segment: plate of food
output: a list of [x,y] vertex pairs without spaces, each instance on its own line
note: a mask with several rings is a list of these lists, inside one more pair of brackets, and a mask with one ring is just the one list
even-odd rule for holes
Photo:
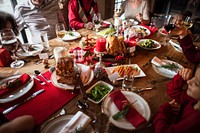
[[66,33],[64,37],[63,36],[63,41],[71,41],[77,39],[81,37],[80,33],[75,31],[66,31]]
[[134,75],[134,77],[143,77],[147,76],[145,74],[137,64],[131,64],[129,65],[123,65],[111,67],[106,67],[105,69],[108,75],[109,76],[116,72],[118,72],[120,76],[121,77],[117,79],[119,80],[122,80],[125,75]]
[[93,85],[93,86],[89,88],[86,92],[88,96],[88,99],[94,103],[98,104],[99,103],[113,90],[113,86],[103,81],[99,81],[97,82]]
[[[21,85],[16,88],[10,88],[15,90],[11,91],[9,91],[9,93],[4,94],[6,95],[1,95],[0,98],[0,103],[4,103],[12,101],[22,96],[28,92],[33,86],[34,82],[34,80],[31,76],[30,80],[29,80],[22,85]],[[0,80],[0,90],[1,88],[0,92],[3,88],[4,89],[5,84],[7,87],[8,85],[10,86],[12,85],[17,86],[14,84],[18,82],[14,82],[18,80],[21,75],[14,75],[16,76],[11,76],[6,78],[2,80]]]
[[[81,75],[80,75],[84,86],[88,85],[89,84],[90,84],[94,77],[94,73],[92,69],[90,69],[90,66],[87,66],[83,64],[76,64],[81,67]],[[51,78],[53,85],[59,88],[66,90],[73,90],[74,88],[74,84],[60,83],[58,82],[58,78],[56,77],[58,77],[56,73],[56,72],[55,70],[52,74]]]
[[[60,116],[55,119],[54,119],[49,122],[41,129],[40,133],[59,133],[66,124],[72,119],[74,115],[62,115],[64,116]],[[84,129],[83,133],[92,133],[94,132],[92,127],[90,124],[85,128]]]
[[[149,36],[151,32],[150,31],[150,30],[143,26],[137,25],[136,26],[132,26],[130,30],[134,30],[134,32],[136,32],[138,34],[142,34],[143,37],[148,36]],[[129,30],[129,32],[130,32],[130,31]]]
[[150,50],[156,50],[160,48],[161,48],[161,44],[158,42],[154,40],[150,39],[140,39],[137,43],[137,45],[143,48],[143,49]]
[[35,56],[41,53],[44,47],[42,46],[44,45],[34,44],[22,44],[22,48],[20,49],[16,52],[17,56],[24,57]]
[[179,69],[182,69],[183,67],[183,66],[176,62],[169,60],[161,59],[157,59],[159,58],[154,57],[151,62],[152,62],[152,66],[155,71],[156,72],[161,75],[165,77],[172,78],[178,73]]
[[103,36],[114,35],[116,32],[114,28],[107,28],[97,33],[99,35]]
[[[150,108],[148,104],[142,97],[135,93],[126,91],[121,91],[124,96],[126,97],[130,104],[131,103],[135,102],[132,106],[146,119],[146,121],[149,121],[151,114]],[[109,95],[103,100],[101,108],[103,112],[109,116],[111,116],[115,115],[119,111],[115,104],[112,100]],[[125,118],[124,117],[118,120],[114,120],[113,117],[110,117],[109,121],[114,125],[122,129],[129,130],[135,130],[136,128]],[[137,129],[141,128],[145,126],[144,124],[143,124],[138,127],[137,128]]]
[[93,36],[85,36],[87,37],[82,37],[79,43],[79,46],[82,48],[89,46],[94,46],[96,43],[96,39],[99,37]]
[[170,39],[169,42],[175,49],[176,51],[177,49],[177,51],[182,53],[183,52],[181,47],[178,41],[173,39]]

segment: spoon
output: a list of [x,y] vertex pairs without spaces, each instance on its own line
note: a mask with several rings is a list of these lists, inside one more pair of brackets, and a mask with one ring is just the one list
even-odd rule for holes
[[51,81],[44,77],[40,72],[41,71],[35,70],[34,73],[38,76],[40,76],[45,80],[50,83]]
[[40,82],[41,85],[45,85],[46,83],[39,79],[35,76],[33,76],[33,78]]
[[51,66],[49,69],[49,70],[52,74],[55,70],[55,66]]

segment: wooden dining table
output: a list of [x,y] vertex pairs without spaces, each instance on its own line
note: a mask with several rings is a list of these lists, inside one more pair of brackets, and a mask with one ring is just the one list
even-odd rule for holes
[[[144,133],[153,133],[154,131],[153,127],[152,122],[160,106],[164,103],[171,101],[166,92],[167,86],[167,82],[171,79],[167,80],[158,82],[151,82],[154,80],[158,80],[166,78],[155,71],[152,66],[150,62],[152,58],[156,56],[162,59],[170,59],[180,64],[184,67],[193,68],[194,64],[190,63],[185,57],[183,53],[176,51],[169,43],[165,46],[162,45],[160,49],[154,50],[147,50],[137,46],[133,56],[130,57],[131,61],[131,64],[137,64],[142,70],[146,75],[145,77],[135,78],[134,82],[134,86],[138,87],[142,87],[153,86],[153,90],[144,91],[137,93],[140,96],[147,101],[151,111],[151,116],[149,122],[147,126],[141,129],[132,131],[125,130],[117,127],[111,123],[109,125],[109,133],[127,133],[131,132]],[[1,75],[8,75],[6,76],[12,75],[15,73],[21,74],[26,73],[33,75],[36,69],[42,72],[48,71],[48,68],[44,68],[44,63],[37,63],[40,61],[37,55],[34,57],[29,57],[25,58],[26,64],[21,68],[15,69],[8,67],[1,67],[0,70]],[[76,104],[77,100],[82,100],[82,95],[78,93],[78,95],[57,111],[53,114],[34,131],[36,132],[40,132],[41,128],[45,126],[48,121],[59,114],[64,108],[66,112],[65,116],[66,115],[72,115],[76,114],[79,110],[84,112],[89,115],[91,110],[86,109],[84,110],[77,107]],[[95,77],[90,84],[85,87],[86,90],[98,81],[98,80],[102,80],[114,86],[114,90],[121,89],[121,82],[118,84],[114,84],[105,76],[100,79]],[[53,53],[53,48],[63,45],[62,41],[57,38],[53,38],[55,39],[49,40],[50,50],[47,54],[52,55]],[[64,44],[69,50],[77,46],[79,46],[79,42],[81,38],[77,38],[79,39],[64,42]],[[76,31],[80,33],[82,37],[89,35],[98,36],[94,30],[81,29]],[[161,35],[161,34],[157,32],[152,35],[148,38],[158,41],[161,45],[164,40],[165,36]],[[91,102],[87,100],[87,102],[92,109],[96,111],[96,113],[101,112],[101,103],[97,104]],[[55,58],[51,59],[48,59],[49,66],[55,66]],[[128,59],[126,59],[125,64],[128,64]],[[94,127],[93,123],[90,124]]]

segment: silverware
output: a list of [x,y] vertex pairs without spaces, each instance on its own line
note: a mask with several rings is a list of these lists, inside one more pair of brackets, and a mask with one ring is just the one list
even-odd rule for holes
[[33,76],[33,78],[40,82],[41,85],[45,85],[46,83],[39,79],[35,76]]
[[40,71],[36,70],[34,72],[37,76],[41,76],[43,79],[49,83],[52,81],[50,80],[49,80],[42,75]]
[[34,93],[26,99],[23,101],[19,103],[14,105],[15,106],[12,106],[7,109],[3,111],[3,114],[7,114],[13,110],[17,107],[28,101],[32,99],[46,90],[42,89],[40,90],[39,90]]
[[148,82],[152,84],[158,83],[170,80],[170,78],[165,78],[161,79],[157,79],[149,81]]
[[139,89],[136,87],[134,88],[133,86],[132,91],[138,93],[139,93],[143,91],[152,90],[154,88],[152,87],[140,88]]

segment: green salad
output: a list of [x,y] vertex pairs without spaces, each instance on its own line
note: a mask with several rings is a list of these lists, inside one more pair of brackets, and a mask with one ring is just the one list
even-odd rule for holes
[[147,40],[139,45],[143,46],[141,47],[150,48],[156,48],[158,46],[150,39]]
[[116,32],[114,28],[107,28],[107,29],[101,31],[98,33],[104,36],[107,35],[112,35]]
[[95,101],[96,102],[100,101],[110,90],[110,88],[108,86],[101,83],[92,88],[90,92],[88,93],[88,97]]

